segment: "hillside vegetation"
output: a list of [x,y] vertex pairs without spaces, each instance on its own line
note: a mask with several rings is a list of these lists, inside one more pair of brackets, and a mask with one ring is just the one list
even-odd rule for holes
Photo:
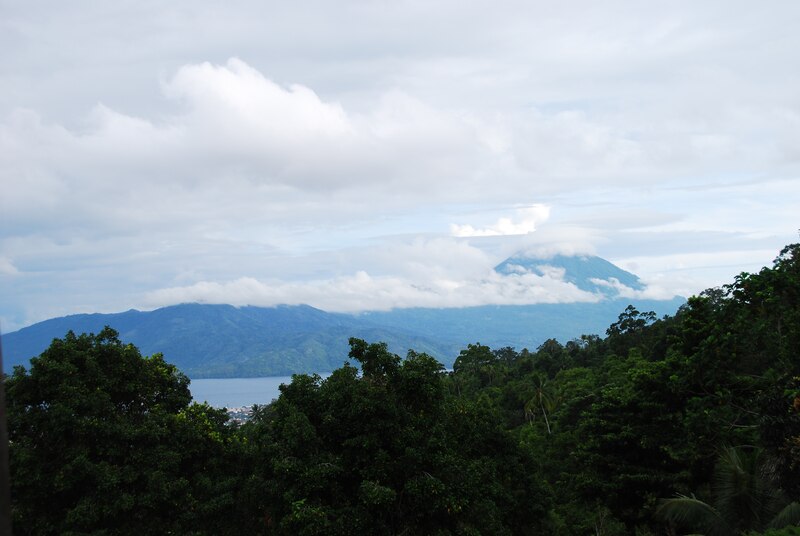
[[403,353],[409,348],[430,354],[449,368],[465,342],[478,340],[492,347],[508,346],[535,348],[549,338],[565,342],[583,333],[602,332],[628,303],[632,303],[639,309],[672,315],[686,300],[678,296],[667,300],[639,299],[632,301],[620,295],[619,285],[633,293],[645,288],[637,277],[598,257],[584,256],[573,257],[559,256],[543,259],[514,256],[495,267],[497,273],[519,287],[536,286],[544,272],[558,272],[564,283],[585,292],[588,302],[545,303],[438,308],[404,308],[348,314],[327,312],[305,305],[264,307],[215,304],[179,304],[145,312],[134,310],[109,314],[79,314],[46,320],[2,336],[5,371],[10,372],[18,363],[27,366],[30,358],[43,352],[54,339],[70,331],[77,333],[98,333],[105,326],[113,327],[124,341],[135,344],[144,354],[163,353],[166,359],[192,378],[254,377],[290,375],[295,373],[330,372],[341,365],[347,354],[349,337],[386,342],[390,351]]
[[272,405],[257,408],[253,420],[240,426],[228,423],[225,412],[190,402],[187,377],[160,356],[144,357],[109,328],[95,335],[68,334],[7,379],[14,519],[16,534],[260,534],[511,535],[734,534],[800,535],[800,285],[800,243],[785,247],[770,268],[740,275],[726,287],[704,291],[667,318],[628,306],[602,336],[587,335],[563,344],[551,338],[533,351],[470,344],[458,354],[451,373],[427,354],[410,351],[403,360],[384,345],[351,338],[349,356],[353,361],[324,378],[297,374]]

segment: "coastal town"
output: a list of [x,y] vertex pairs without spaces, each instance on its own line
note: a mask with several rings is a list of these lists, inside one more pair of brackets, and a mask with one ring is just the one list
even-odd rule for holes
[[229,417],[229,423],[241,424],[248,421],[252,418],[253,412],[253,406],[242,406],[240,407],[234,407],[226,408],[226,411]]

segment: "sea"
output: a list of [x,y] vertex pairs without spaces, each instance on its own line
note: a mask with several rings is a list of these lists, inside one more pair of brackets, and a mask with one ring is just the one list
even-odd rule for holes
[[[280,394],[279,385],[291,383],[291,376],[277,376],[273,377],[247,378],[197,379],[192,379],[189,387],[195,402],[206,402],[213,407],[222,408],[238,408],[248,406],[268,404]],[[328,377],[331,373],[324,373],[319,375],[324,378]]]

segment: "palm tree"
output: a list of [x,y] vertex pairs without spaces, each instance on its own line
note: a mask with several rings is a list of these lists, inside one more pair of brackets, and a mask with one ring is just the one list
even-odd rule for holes
[[662,500],[656,512],[657,516],[677,528],[686,528],[708,536],[738,535],[751,530],[760,531],[770,528],[780,528],[800,522],[800,502],[789,502],[766,471],[765,456],[763,449],[751,447],[727,447],[722,450],[715,467],[712,491],[713,500],[711,505],[693,496],[680,495],[675,498]]
[[559,389],[551,383],[549,383],[546,377],[540,375],[536,377],[536,382],[534,385],[534,395],[524,406],[525,414],[530,424],[537,413],[541,411],[545,422],[548,434],[552,433],[550,421],[548,417],[548,413],[552,414],[560,404],[561,400],[561,393]]

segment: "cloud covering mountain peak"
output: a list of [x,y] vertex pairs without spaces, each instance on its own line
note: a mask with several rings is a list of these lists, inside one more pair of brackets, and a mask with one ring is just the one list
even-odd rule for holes
[[586,255],[563,255],[559,254],[547,257],[533,257],[523,253],[512,256],[496,266],[495,271],[508,276],[530,274],[537,274],[569,283],[584,291],[603,295],[607,297],[630,296],[644,292],[646,287],[637,276],[620,268],[606,260],[596,256]]

